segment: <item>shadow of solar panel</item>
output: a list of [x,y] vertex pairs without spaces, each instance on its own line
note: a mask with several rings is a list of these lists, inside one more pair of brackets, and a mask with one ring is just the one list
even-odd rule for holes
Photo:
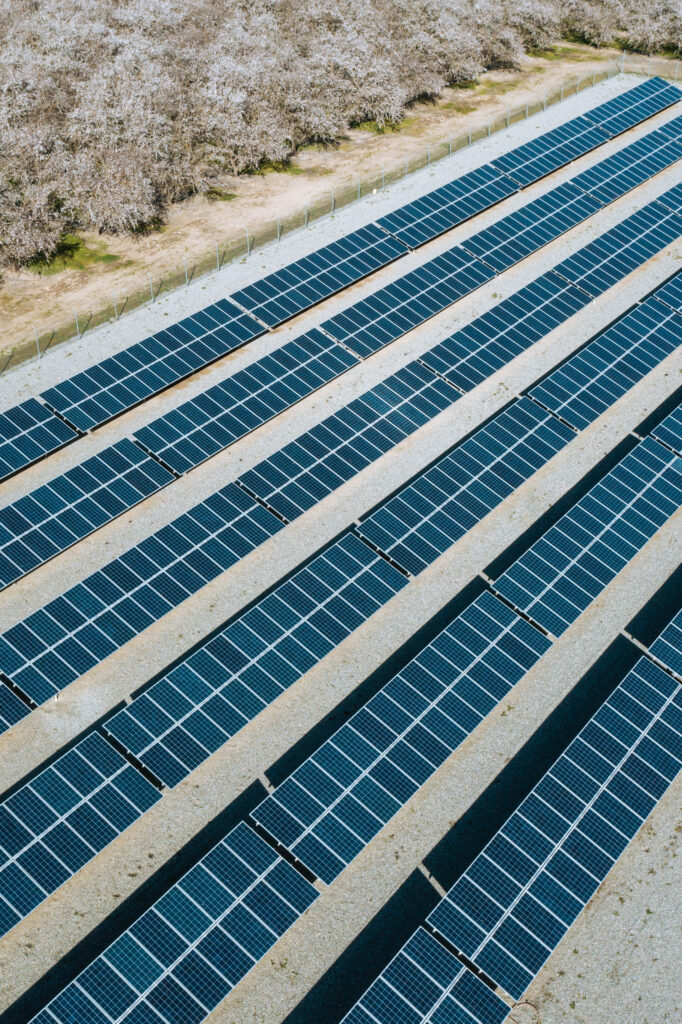
[[682,325],[677,314],[661,304],[654,297],[647,300],[591,342],[529,392],[530,396],[563,418],[577,429],[582,429],[590,424],[655,367],[678,348]]
[[516,999],[520,997],[608,873],[682,766],[681,688],[646,658],[642,658],[539,782],[427,919],[429,925]]
[[29,714],[29,709],[0,679],[0,734],[10,728]]
[[358,526],[358,533],[414,576],[422,571],[575,437],[573,431],[527,398],[521,398],[382,505]]
[[656,298],[661,302],[669,306],[678,312],[682,314],[682,271],[669,280],[666,284],[656,290]]
[[314,901],[319,893],[249,828],[241,823],[210,851],[63,990],[42,1013],[61,1024],[103,1024],[152,1024],[156,1021],[171,1024],[199,1024]]
[[549,639],[490,594],[481,595],[286,780],[252,812],[252,817],[325,883],[330,884],[467,737],[550,646]]
[[516,183],[493,166],[484,165],[401,207],[377,221],[379,225],[413,249],[494,205],[518,190]]
[[652,436],[665,444],[677,454],[682,456],[682,407],[678,407],[657,426],[652,432]]
[[84,537],[132,507],[174,479],[172,474],[147,455],[130,439],[124,439],[0,510],[0,587],[6,586],[68,548]]
[[682,97],[681,91],[671,84],[658,77],[654,77],[641,83],[634,88],[586,112],[583,117],[600,126],[611,136],[615,136],[673,104],[678,102]]
[[36,705],[44,702],[185,600],[279,530],[283,524],[232,482],[44,607],[0,635],[0,669]]
[[420,926],[408,941],[345,1017],[342,1024],[501,1024],[508,1017],[509,1007],[474,974],[470,971],[437,940]]
[[4,479],[76,439],[79,435],[51,411],[35,399],[31,399],[0,414],[0,480]]
[[80,430],[86,431],[98,426],[264,333],[264,328],[229,300],[222,300],[196,313],[49,389],[41,396],[47,404]]
[[609,134],[582,116],[579,116],[493,160],[492,165],[509,175],[523,187],[527,186],[609,140]]
[[682,460],[650,438],[646,438],[515,562],[493,585],[495,590],[555,636],[562,634],[682,504]]
[[160,793],[99,735],[93,733],[0,803],[0,934],[4,933],[44,900],[160,799]]
[[588,304],[591,298],[584,292],[550,272],[541,276],[421,356],[419,361],[433,371],[443,376],[462,391],[469,391]]
[[138,441],[178,473],[183,473],[204,461],[339,375],[358,362],[357,358],[316,329],[292,341],[139,430],[136,435]]
[[105,724],[105,730],[167,786],[174,786],[347,637],[407,583],[403,576],[351,533],[341,539],[185,659]]
[[412,362],[398,371],[240,477],[242,485],[290,521],[294,519],[392,448],[459,398],[459,393],[416,362]]
[[407,252],[406,247],[375,224],[369,224],[234,293],[231,298],[269,326],[273,327],[361,279],[381,267],[386,266]]
[[568,181],[498,221],[462,242],[462,248],[483,260],[498,273],[504,271],[584,220],[602,208],[602,204]]
[[[650,650],[653,656],[682,678],[682,611],[679,611],[650,646]],[[678,731],[682,731],[682,727],[678,726]]]
[[377,291],[321,325],[322,329],[363,357],[367,357],[433,316],[495,276],[493,272],[460,246],[456,246]]

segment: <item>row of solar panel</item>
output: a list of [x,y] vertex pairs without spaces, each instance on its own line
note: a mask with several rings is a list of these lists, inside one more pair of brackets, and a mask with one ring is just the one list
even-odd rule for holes
[[502,1024],[510,1007],[448,951],[452,948],[518,1001],[682,767],[682,688],[644,657],[625,678],[427,918],[428,929],[420,927],[343,1019],[343,1024],[433,1024],[450,1019],[473,1024]]
[[[406,235],[406,244],[417,245],[452,227],[613,136],[680,100],[680,91],[659,79],[652,79],[589,112],[589,120],[602,128],[593,128],[581,117],[500,158],[497,168],[488,164],[384,218],[378,225],[369,225],[235,294],[234,301],[224,299],[48,390],[42,397],[49,408],[32,399],[0,416],[0,480],[78,437],[78,431],[92,429],[265,332],[263,325],[273,326],[403,255],[408,249],[389,233]],[[516,184],[501,168],[504,163],[520,184]],[[55,409],[72,427],[50,411]]]

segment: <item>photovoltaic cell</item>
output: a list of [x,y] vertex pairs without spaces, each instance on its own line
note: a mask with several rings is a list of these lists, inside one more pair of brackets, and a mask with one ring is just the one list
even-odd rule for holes
[[517,183],[488,163],[403,206],[377,221],[379,225],[413,249],[490,207],[518,190]]
[[322,324],[322,329],[363,357],[367,357],[433,316],[495,276],[494,272],[460,246],[456,246],[370,295]]
[[522,397],[383,504],[359,524],[358,533],[413,575],[422,571],[576,436],[571,429],[527,399]]
[[29,713],[29,708],[6,686],[0,681],[0,734],[10,728]]
[[679,611],[650,646],[650,650],[653,656],[682,678],[682,611]]
[[657,198],[656,202],[673,212],[682,213],[682,182],[667,191]]
[[160,799],[160,793],[97,733],[92,733],[29,782],[0,802],[0,935],[9,930]]
[[416,361],[404,367],[240,477],[240,483],[288,520],[293,520],[450,405],[460,397],[457,391],[436,377]]
[[406,584],[406,578],[351,534],[342,538],[189,656],[107,722],[104,729],[164,783],[173,787],[356,629]]
[[513,997],[519,999],[682,767],[681,688],[646,658],[640,660],[428,917],[428,924]]
[[202,462],[356,364],[357,358],[316,329],[290,342],[139,430],[135,436],[142,445],[178,473],[183,473]]
[[661,304],[654,297],[647,300],[591,342],[530,391],[530,396],[564,419],[577,429],[584,429],[679,346],[682,321],[676,313]]
[[659,77],[652,77],[634,88],[586,112],[583,116],[593,123],[600,126],[611,136],[615,136],[623,132],[680,100],[682,95],[679,89]]
[[679,406],[669,415],[651,432],[652,436],[666,445],[678,454],[682,456],[682,406]]
[[587,218],[603,207],[601,203],[577,187],[572,181],[567,181],[462,242],[462,248],[481,259],[497,273],[504,271]]
[[78,434],[45,406],[33,398],[0,414],[0,480],[4,479],[76,439]]
[[679,313],[682,313],[682,271],[673,277],[662,286],[656,290],[656,295],[657,299],[675,310]]
[[493,596],[485,592],[398,674],[251,813],[253,818],[325,883],[330,884],[487,715],[550,646],[550,640]]
[[679,507],[682,500],[682,460],[650,437],[639,444],[533,545],[493,584],[495,590],[555,636],[561,635]]
[[223,299],[82,372],[43,393],[42,397],[47,404],[80,430],[86,431],[98,426],[264,333],[264,328],[230,301]]
[[610,137],[608,133],[591,123],[587,118],[579,116],[493,160],[492,165],[509,175],[523,187],[528,185],[570,162],[607,141]]
[[199,1024],[318,897],[317,891],[248,827],[240,823],[49,1003],[34,1020],[36,1024],[164,1024]]
[[444,377],[463,391],[469,391],[588,304],[591,299],[586,293],[549,272],[541,276],[422,355],[419,360],[430,369]]
[[369,224],[234,293],[231,298],[269,326],[273,327],[346,287],[403,255],[409,250],[375,224]]
[[282,523],[232,482],[222,489],[42,608],[0,635],[0,670],[34,703],[39,705],[122,646],[282,528]]
[[34,569],[147,497],[174,479],[173,475],[146,454],[131,440],[123,439],[77,466],[0,510],[0,587],[4,587]]

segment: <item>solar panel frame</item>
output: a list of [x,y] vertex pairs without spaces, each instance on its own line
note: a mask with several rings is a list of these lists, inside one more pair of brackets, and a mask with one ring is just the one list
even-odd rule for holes
[[57,416],[41,402],[33,397],[24,402],[0,413],[0,481],[6,479],[49,454],[78,439],[79,433]]
[[678,455],[682,457],[682,406],[678,406],[656,427],[651,432],[651,436],[665,445]]
[[649,647],[651,655],[664,665],[680,679],[682,679],[682,611],[679,611],[655,639]]
[[660,287],[655,290],[656,298],[661,302],[673,309],[678,313],[682,313],[682,272],[678,272]]
[[29,707],[0,679],[0,735],[9,729],[30,713]]

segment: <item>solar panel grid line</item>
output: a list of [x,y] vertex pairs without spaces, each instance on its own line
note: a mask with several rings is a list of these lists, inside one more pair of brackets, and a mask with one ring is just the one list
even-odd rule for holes
[[9,729],[20,721],[30,713],[29,707],[0,679],[0,735]]
[[346,638],[406,584],[405,577],[351,533],[347,534],[189,655],[104,724],[102,728],[162,782],[173,787]]
[[650,655],[672,672],[682,681],[682,610],[675,615],[664,629],[649,646]]
[[667,305],[678,313],[682,314],[682,272],[678,272],[656,290],[656,296],[659,302]]
[[[642,658],[558,759],[426,920],[430,925],[517,1000],[613,866],[682,766],[682,734],[674,724],[680,720],[682,689],[647,660]],[[623,801],[624,791],[616,786],[620,777],[646,798],[636,809]]]
[[678,102],[682,97],[679,88],[655,76],[642,83],[633,89],[609,100],[595,108],[586,111],[583,116],[588,120],[599,126],[609,134],[614,137],[655,114]]
[[546,637],[491,594],[484,593],[443,631],[250,814],[252,818],[321,880],[329,884],[441,765],[551,645]]
[[608,141],[609,134],[580,115],[544,134],[494,159],[490,163],[508,175],[523,188]]
[[677,455],[682,456],[682,404],[674,410],[656,427],[651,432],[651,436]]
[[33,397],[24,402],[0,413],[0,480],[4,480],[49,454],[76,440],[80,436],[79,432],[58,416],[43,403]]

